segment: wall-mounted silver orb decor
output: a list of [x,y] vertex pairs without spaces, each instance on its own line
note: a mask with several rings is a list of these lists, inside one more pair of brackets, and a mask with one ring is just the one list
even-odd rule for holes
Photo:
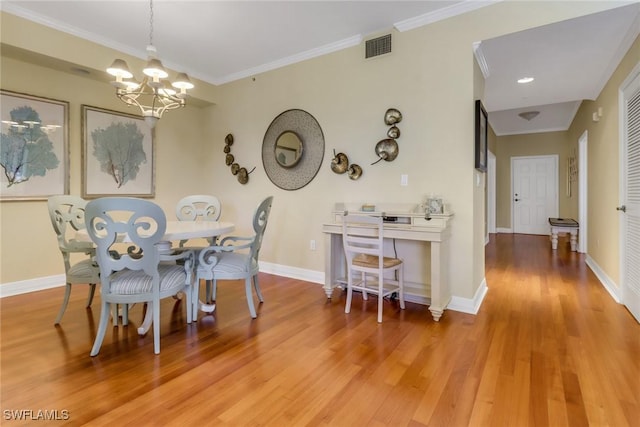
[[334,173],[338,174],[342,174],[346,172],[349,166],[348,157],[343,153],[338,153],[336,154],[334,149],[334,157],[331,162],[331,168]]
[[351,164],[349,167],[347,172],[350,179],[352,180],[356,180],[360,178],[363,172],[362,168],[359,165],[355,164]]
[[342,174],[347,173],[347,175],[351,180],[355,180],[359,179],[363,172],[362,168],[356,164],[349,164],[348,158],[345,154],[341,152],[336,154],[335,149],[334,150],[334,157],[331,162],[331,168],[334,173],[338,174]]
[[402,115],[400,111],[394,108],[389,108],[384,115],[384,123],[390,126],[387,132],[387,138],[381,140],[376,144],[375,149],[376,154],[379,159],[371,164],[374,165],[382,160],[388,161],[389,162],[394,160],[399,155],[399,147],[396,139],[399,138],[401,133],[396,124],[402,121]]
[[225,159],[225,164],[230,167],[231,173],[236,176],[239,182],[244,185],[248,182],[249,178],[249,174],[255,170],[255,167],[250,171],[243,167],[240,167],[238,163],[236,163],[233,154],[230,153],[232,144],[234,143],[234,138],[232,134],[227,134],[225,138],[225,146],[223,150],[226,154]]
[[393,125],[402,121],[402,115],[400,111],[394,108],[389,108],[386,112],[384,118],[385,124],[389,125]]

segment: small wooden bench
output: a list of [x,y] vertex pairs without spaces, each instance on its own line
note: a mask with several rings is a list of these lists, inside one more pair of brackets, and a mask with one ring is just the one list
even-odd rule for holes
[[556,250],[558,243],[558,233],[570,233],[570,239],[571,251],[577,251],[577,240],[579,228],[578,222],[573,219],[561,218],[549,218],[549,222],[551,227],[551,236],[552,250]]

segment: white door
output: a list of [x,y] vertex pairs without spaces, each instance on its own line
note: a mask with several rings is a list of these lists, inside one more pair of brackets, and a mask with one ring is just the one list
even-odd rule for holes
[[549,228],[548,217],[558,217],[558,155],[551,156],[513,157],[511,162],[512,170],[512,202],[513,232],[525,234],[549,234]]
[[621,204],[618,208],[621,216],[620,240],[621,244],[621,268],[622,296],[623,302],[635,318],[640,322],[640,65],[639,63],[621,87],[620,106],[621,118],[621,148],[620,152],[622,157],[621,166]]

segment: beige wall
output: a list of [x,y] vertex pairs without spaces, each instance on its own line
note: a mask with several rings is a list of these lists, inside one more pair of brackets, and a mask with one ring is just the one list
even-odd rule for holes
[[[630,73],[640,62],[640,38],[637,38],[595,101],[587,101],[583,102],[568,132],[572,149],[577,150],[577,141],[586,130],[588,135],[588,206],[587,210],[588,220],[588,254],[593,260],[609,277],[616,286],[620,281],[620,245],[619,226],[620,214],[615,208],[620,205],[619,168],[620,145],[619,120],[619,94],[620,86]],[[599,107],[603,107],[603,115],[598,122],[592,122],[592,115]]]
[[[478,79],[472,52],[472,42],[609,8],[612,4],[597,2],[569,2],[537,3],[501,2],[480,10],[403,33],[394,32],[394,53],[384,57],[364,61],[362,45],[250,78],[220,86],[202,96],[217,104],[202,110],[189,106],[181,111],[168,113],[157,126],[157,201],[168,211],[186,193],[206,192],[218,195],[223,203],[222,217],[243,225],[238,232],[247,232],[249,220],[260,198],[271,194],[275,196],[273,211],[261,257],[266,262],[313,271],[324,271],[322,223],[327,221],[334,202],[345,201],[418,203],[430,192],[441,194],[454,212],[450,273],[453,295],[471,299],[483,280],[484,202],[484,176],[473,169],[473,102],[478,94]],[[319,121],[325,136],[325,158],[320,172],[309,185],[297,191],[284,191],[274,186],[263,172],[261,156],[262,138],[270,122],[282,111],[298,107],[311,113]],[[56,248],[43,202],[2,203],[2,283],[63,273],[58,258],[51,258]],[[76,119],[72,124],[72,156],[77,156],[80,142],[78,117],[80,103],[121,110],[107,84],[2,59],[2,88],[69,100]],[[376,158],[373,145],[385,136],[384,113],[391,106],[402,111],[400,155],[394,162],[370,165]],[[240,185],[225,164],[222,150],[226,133],[234,133],[233,154],[242,166],[255,169],[247,185]],[[334,147],[365,168],[361,180],[353,181],[330,170],[329,163]],[[76,39],[67,50],[64,43],[50,43],[48,53],[64,60],[82,60],[82,49],[102,51],[101,62],[109,62],[114,55],[88,43],[83,46]],[[13,33],[7,37],[5,31],[20,31],[3,23],[3,40],[18,45],[28,42]],[[73,194],[79,194],[79,162],[76,157],[71,169]],[[35,257],[32,247],[19,250],[21,242],[43,242]],[[409,186],[400,187],[400,174],[409,174]],[[308,250],[311,238],[318,241],[318,251]],[[95,54],[90,55],[94,69],[101,69]],[[30,72],[35,72],[39,82],[33,85]],[[76,89],[76,82],[83,80],[82,90]]]
[[[69,101],[69,126],[70,194],[81,195],[81,104],[127,112],[126,106],[117,100],[110,85],[85,78],[2,57],[1,87],[11,91]],[[0,203],[1,236],[0,241],[0,283],[5,283],[60,274],[64,272],[55,237],[48,215],[46,201],[12,202]],[[170,211],[181,196],[199,191],[205,191],[206,187],[201,178],[204,165],[202,159],[205,148],[202,124],[205,118],[201,109],[190,108],[173,112],[162,119],[155,137],[156,195],[155,201]]]
[[577,194],[575,190],[568,197],[566,189],[566,182],[567,160],[569,153],[569,137],[567,132],[547,132],[543,133],[502,136],[497,137],[496,150],[496,202],[497,206],[496,213],[496,220],[497,228],[512,229],[511,204],[512,199],[511,180],[511,159],[515,157],[528,156],[559,155],[558,187],[559,217],[573,217],[572,212],[577,212]]

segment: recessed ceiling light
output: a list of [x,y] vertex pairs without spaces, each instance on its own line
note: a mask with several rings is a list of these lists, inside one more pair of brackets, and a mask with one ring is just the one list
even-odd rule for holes
[[517,82],[521,84],[529,83],[533,81],[535,79],[532,77],[524,77],[517,80]]

